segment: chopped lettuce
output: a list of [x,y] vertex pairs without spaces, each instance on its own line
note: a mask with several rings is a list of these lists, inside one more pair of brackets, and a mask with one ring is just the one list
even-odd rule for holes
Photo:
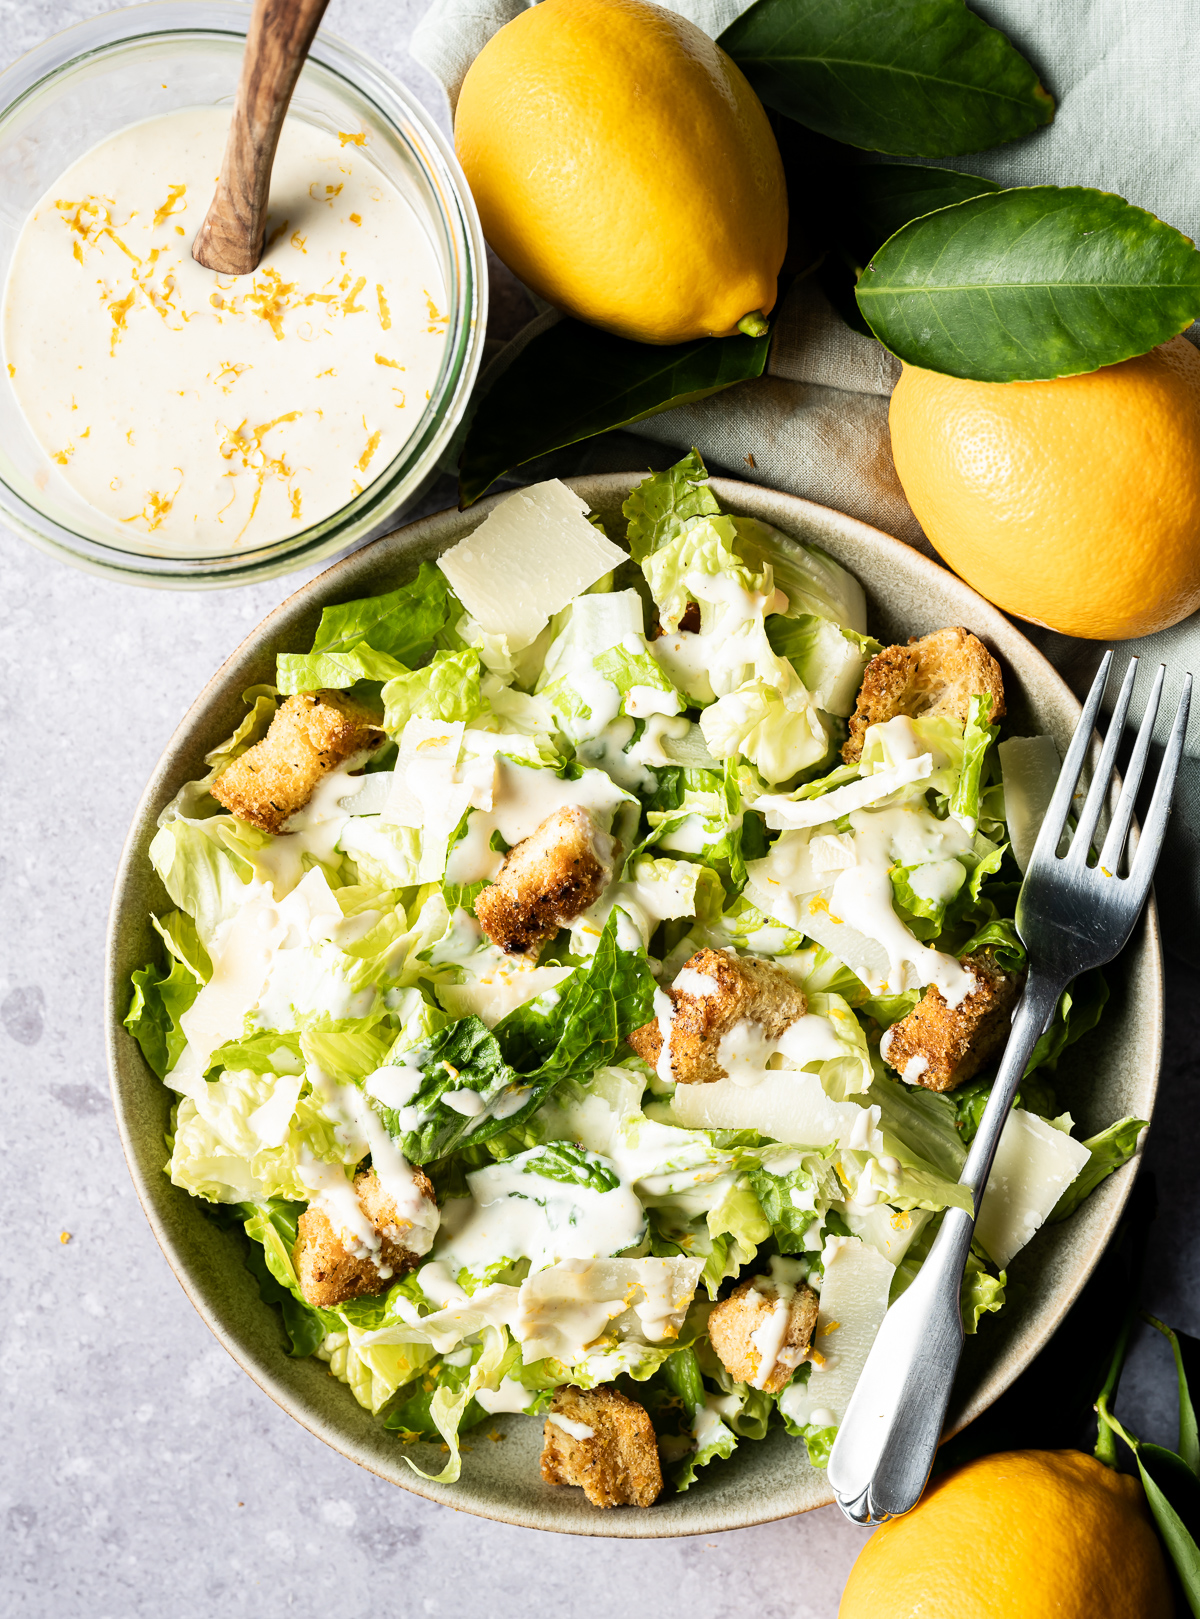
[[647,1021],[651,1013],[653,985],[644,957],[617,948],[617,918],[613,913],[588,967],[578,969],[556,990],[517,1007],[491,1030],[476,1016],[463,1017],[435,1032],[429,1042],[404,1052],[404,1066],[413,1073],[412,1090],[404,1107],[381,1110],[388,1129],[409,1161],[422,1164],[445,1155],[468,1138],[479,1143],[531,1116],[562,1081],[588,1073],[612,1059],[627,1034]]
[[767,635],[773,650],[792,665],[820,709],[843,719],[853,712],[866,663],[881,649],[879,643],[870,637],[843,627],[833,619],[813,613],[802,613],[796,616],[772,615],[767,622]]
[[218,928],[245,902],[247,885],[253,876],[253,854],[267,844],[267,835],[225,813],[199,819],[166,813],[150,846],[149,858],[174,903],[193,919],[200,943],[210,952]]
[[963,743],[963,762],[950,800],[949,813],[973,833],[978,827],[980,815],[980,791],[985,767],[991,747],[999,733],[999,727],[988,724],[994,702],[990,695],[971,696]]
[[480,658],[476,649],[467,648],[457,652],[443,650],[435,653],[431,663],[417,671],[397,670],[389,677],[381,695],[385,706],[384,726],[392,736],[399,737],[409,719],[415,717],[448,723],[473,721],[482,711]]
[[1067,1219],[1101,1182],[1131,1159],[1136,1151],[1142,1131],[1148,1127],[1148,1121],[1127,1117],[1116,1122],[1097,1134],[1082,1141],[1092,1156],[1057,1203],[1048,1218],[1048,1224]]
[[325,608],[309,654],[280,654],[277,660],[279,691],[289,693],[329,688],[345,689],[360,680],[385,681],[429,656],[440,633],[462,613],[444,575],[433,563],[423,562],[412,582],[385,594]]
[[736,550],[748,567],[761,569],[770,564],[776,585],[787,596],[789,615],[810,614],[821,616],[858,635],[866,635],[866,602],[862,585],[857,578],[820,547],[795,540],[770,525],[753,518],[735,517]]
[[168,1171],[173,1183],[195,1195],[217,1203],[261,1202],[276,1198],[306,1202],[311,1194],[296,1172],[304,1157],[351,1165],[362,1156],[364,1144],[339,1138],[339,1121],[331,1117],[301,1075],[227,1068],[204,1086],[200,1101],[184,1096],[178,1104]]
[[708,474],[699,452],[694,448],[682,460],[666,471],[652,474],[630,493],[622,509],[628,525],[627,536],[630,552],[635,562],[642,563],[646,557],[668,545],[697,520],[719,514],[719,504],[708,487]]
[[[382,596],[326,608],[310,652],[278,658],[278,687],[253,687],[232,735],[163,812],[150,856],[176,908],[154,920],[164,954],[134,974],[127,1025],[158,1074],[180,1080],[167,1172],[225,1224],[242,1224],[262,1299],[281,1311],[292,1354],[318,1356],[364,1406],[450,1483],[462,1467],[460,1438],[488,1408],[542,1411],[555,1388],[630,1380],[650,1412],[670,1485],[688,1490],[743,1440],[760,1440],[780,1420],[824,1467],[859,1364],[852,1332],[823,1369],[804,1366],[780,1399],[736,1382],[711,1348],[706,1321],[714,1302],[773,1255],[823,1286],[832,1332],[854,1319],[864,1335],[919,1270],[947,1206],[970,1207],[959,1179],[991,1082],[984,1077],[944,1096],[902,1083],[885,1069],[880,1032],[908,1015],[922,992],[893,993],[874,965],[881,943],[808,905],[855,856],[851,811],[887,801],[922,812],[925,841],[895,839],[883,889],[896,917],[918,940],[955,955],[988,948],[1008,971],[1027,964],[1014,922],[1015,877],[1035,830],[1045,738],[997,745],[989,698],[973,698],[965,724],[921,714],[870,727],[859,762],[843,764],[836,751],[868,660],[876,651],[859,582],[820,550],[755,520],[722,514],[698,452],[643,481],[624,504],[632,560],[597,578],[619,559],[582,519],[581,501],[553,483],[510,500],[480,582],[462,548],[452,590],[446,571],[424,563],[416,580]],[[350,1182],[380,1118],[397,1149],[426,1170],[444,1217],[425,1265],[375,1293],[318,1308],[303,1299],[293,1257],[314,1161]],[[655,981],[668,986],[695,950],[724,948],[778,961],[805,993],[810,1021],[759,1084],[677,1085],[628,1046],[637,1028],[669,1014]],[[495,865],[469,833],[475,811],[491,814],[498,856],[532,824],[515,811],[534,768],[576,785],[612,838],[613,877],[599,897],[526,960],[493,945],[472,909]],[[275,839],[228,814],[210,792],[216,774],[267,733],[282,696],[320,686],[346,690],[383,711],[389,733],[358,792],[324,793],[317,821]],[[1023,1126],[1081,1171],[1052,1209],[1064,1181],[1034,1174],[1038,1217],[1066,1218],[1094,1186],[1135,1152],[1142,1121],[1125,1119],[1078,1144],[1046,1078],[1063,1050],[1097,1021],[1107,993],[1101,974],[1082,975],[1065,996],[1020,1088]],[[579,1210],[616,1198],[624,1213],[594,1240],[595,1260],[570,1261],[559,1274],[542,1239],[505,1230],[496,1202],[566,1216],[586,1254]],[[1004,1304],[1006,1274],[977,1246],[966,1266],[961,1313],[968,1333]],[[447,788],[469,799],[421,797],[408,784],[417,742],[441,745]],[[225,1017],[217,994],[233,961],[257,971],[257,925],[271,933],[262,988],[235,1000]],[[552,578],[524,543],[531,523],[547,549],[565,535],[577,560]]]
[[200,987],[192,971],[179,960],[173,958],[166,972],[152,963],[132,973],[133,995],[123,1024],[137,1041],[148,1064],[161,1080],[174,1067],[187,1042],[179,1021],[195,999]]
[[704,709],[699,723],[711,756],[721,760],[741,756],[756,767],[765,781],[772,784],[788,780],[826,756],[828,736],[819,713],[806,688],[798,682],[785,691],[763,679],[751,679]]
[[703,588],[703,580],[719,580],[722,593],[731,584],[754,596],[769,598],[773,590],[771,569],[756,574],[742,563],[734,548],[736,533],[733,518],[715,516],[705,517],[682,530],[664,546],[644,557],[642,568],[659,613],[664,632],[676,631],[689,606],[699,597],[701,633],[710,628],[723,616],[720,596]]

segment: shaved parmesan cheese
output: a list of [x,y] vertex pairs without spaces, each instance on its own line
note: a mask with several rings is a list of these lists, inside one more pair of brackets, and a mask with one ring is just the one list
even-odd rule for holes
[[918,1209],[901,1212],[882,1202],[868,1207],[850,1201],[844,1207],[844,1217],[852,1233],[881,1253],[893,1267],[897,1266],[913,1242],[931,1218],[931,1213]]
[[1059,775],[1060,763],[1057,748],[1052,738],[1043,735],[1032,737],[1011,737],[996,745],[1003,779],[1006,823],[1013,853],[1022,874],[1026,871]]
[[832,1101],[823,1090],[818,1074],[789,1070],[767,1070],[761,1082],[749,1088],[730,1079],[678,1086],[670,1104],[675,1122],[688,1129],[751,1129],[782,1143],[816,1147],[847,1141],[857,1125],[870,1131],[879,1118],[877,1109],[865,1109],[853,1103]]
[[857,1238],[827,1237],[822,1256],[824,1268],[818,1319],[813,1336],[813,1366],[806,1385],[789,1385],[780,1396],[780,1410],[800,1427],[812,1422],[815,1412],[827,1413],[833,1420],[821,1426],[840,1424],[885,1314],[894,1273],[893,1266],[876,1249]]
[[1032,1239],[1069,1185],[1073,1182],[1090,1158],[1089,1148],[1038,1116],[1021,1109],[1014,1109],[1005,1125],[976,1222],[975,1236],[995,1264],[1002,1268]]
[[213,973],[188,1010],[181,1015],[180,1026],[189,1041],[175,1067],[167,1076],[167,1084],[194,1100],[205,1095],[205,1074],[215,1049],[242,1036],[245,1017],[257,1008],[281,946],[294,930],[302,938],[310,937],[324,924],[340,922],[342,913],[322,871],[315,867],[286,898],[276,904],[269,889],[247,901],[229,922],[213,956]]
[[627,555],[586,520],[587,504],[556,480],[515,492],[497,506],[479,528],[440,557],[439,564],[469,614],[487,633],[505,635],[510,652],[528,646],[555,613],[627,559]]
[[929,777],[933,770],[933,755],[925,753],[915,758],[903,760],[895,766],[861,778],[820,796],[796,801],[783,794],[764,794],[750,801],[750,807],[765,813],[768,827],[776,830],[812,827],[832,822],[851,812],[874,805],[902,788]]

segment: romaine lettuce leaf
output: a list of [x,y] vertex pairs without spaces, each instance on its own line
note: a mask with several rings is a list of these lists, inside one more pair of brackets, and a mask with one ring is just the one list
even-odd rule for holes
[[677,1492],[686,1491],[697,1479],[699,1469],[716,1459],[727,1459],[737,1447],[737,1437],[722,1418],[721,1407],[724,1402],[707,1395],[695,1350],[689,1346],[675,1351],[663,1365],[663,1377],[683,1409],[693,1448],[670,1473]]
[[328,1318],[303,1300],[291,1257],[297,1240],[297,1222],[306,1205],[282,1199],[271,1199],[259,1204],[246,1203],[238,1206],[244,1217],[244,1229],[252,1243],[245,1262],[258,1283],[260,1295],[265,1302],[279,1306],[291,1344],[289,1354],[296,1358],[306,1358],[317,1350],[329,1331]]
[[1108,982],[1100,969],[1094,969],[1081,975],[1064,991],[1051,1024],[1039,1039],[1026,1070],[1027,1075],[1042,1067],[1053,1071],[1063,1051],[1096,1026],[1109,997]]
[[414,717],[447,723],[472,721],[480,715],[484,706],[481,694],[481,667],[478,652],[470,647],[460,651],[437,651],[428,665],[416,671],[402,670],[381,678],[388,680],[381,693],[385,707],[384,727],[393,737],[399,737],[408,721]]
[[[388,1129],[410,1162],[423,1164],[446,1155],[469,1138],[474,1144],[513,1127],[535,1112],[564,1079],[584,1076],[611,1059],[628,1034],[651,1018],[654,985],[644,956],[618,949],[616,912],[606,925],[594,957],[551,993],[517,1007],[490,1030],[477,1016],[463,1017],[435,1032],[428,1042],[405,1053],[405,1066],[421,1073],[404,1108],[381,1110]],[[473,1093],[469,1113],[461,1111],[466,1093]]]
[[969,1336],[976,1333],[983,1314],[1000,1312],[1005,1303],[1006,1273],[1002,1270],[998,1277],[991,1273],[978,1253],[972,1250],[966,1261],[960,1295],[960,1309],[964,1330]]
[[747,566],[761,570],[769,564],[773,572],[776,586],[787,596],[789,615],[814,614],[828,618],[843,628],[864,636],[867,630],[865,593],[859,580],[819,546],[792,539],[775,528],[754,518],[738,517],[733,519],[736,536],[735,549]]
[[325,608],[309,654],[281,654],[277,660],[279,689],[287,693],[328,688],[345,689],[360,679],[385,680],[398,672],[394,665],[409,667],[428,657],[440,632],[463,613],[442,571],[432,563],[423,561],[413,581],[387,593]]
[[959,1125],[959,1114],[954,1096],[933,1092],[917,1086],[908,1086],[888,1075],[877,1074],[872,1082],[869,1100],[881,1110],[880,1127],[902,1142],[909,1150],[950,1180],[958,1180],[966,1159],[966,1147]]
[[627,539],[632,559],[639,564],[651,553],[662,549],[698,519],[719,514],[719,505],[708,487],[708,474],[699,452],[694,447],[688,455],[666,471],[650,474],[627,497],[622,509],[628,524]]
[[819,708],[845,719],[853,712],[866,663],[882,648],[873,638],[842,627],[830,618],[802,612],[797,616],[771,615],[766,622],[768,641],[777,655],[789,661]]
[[963,759],[959,777],[950,798],[949,811],[968,831],[976,832],[980,817],[980,791],[988,752],[999,733],[999,727],[988,724],[994,703],[992,697],[987,694],[971,696],[967,722],[964,730]]
[[407,665],[385,653],[379,652],[363,643],[352,648],[334,652],[318,652],[307,655],[278,654],[276,684],[283,695],[326,689],[347,690],[362,681],[380,684],[406,672]]
[[244,903],[253,871],[252,854],[268,844],[269,836],[230,815],[222,814],[199,820],[176,815],[162,822],[149,848],[150,860],[174,903],[194,920],[198,937],[206,951],[211,951],[216,930]]
[[366,816],[350,816],[339,835],[338,847],[352,859],[360,877],[380,886],[402,889],[416,885],[421,855],[421,832],[415,828],[383,822],[379,815]]
[[[727,1235],[732,1240],[734,1257],[738,1266],[745,1266],[755,1258],[758,1247],[772,1235],[772,1226],[757,1197],[749,1174],[739,1176],[719,1203],[707,1212],[706,1221],[710,1236],[715,1240]],[[703,1277],[708,1281],[707,1266]]]
[[616,644],[593,658],[593,665],[597,673],[614,684],[624,701],[633,687],[647,687],[676,697],[681,710],[686,705],[658,663],[648,651],[632,652],[625,644]]
[[[663,630],[674,633],[696,595],[688,577],[722,578],[754,595],[769,597],[772,590],[770,569],[757,575],[743,564],[734,547],[736,536],[733,518],[712,515],[692,523],[659,549],[648,554],[642,561],[642,568],[659,613]],[[722,613],[719,604],[700,600],[701,633],[711,629]]]
[[814,1175],[805,1164],[781,1174],[772,1173],[767,1166],[755,1166],[747,1169],[746,1178],[770,1227],[780,1254],[801,1254],[806,1251],[805,1236],[814,1222],[820,1224],[820,1214],[814,1206],[797,1206],[790,1194],[795,1191],[811,1204],[817,1188]]
[[1135,1154],[1140,1136],[1148,1121],[1126,1116],[1082,1143],[1091,1152],[1091,1158],[1065,1192],[1048,1217],[1047,1223],[1059,1222],[1069,1217],[1100,1182],[1126,1163]]
[[219,1203],[264,1202],[276,1198],[307,1203],[311,1193],[296,1173],[303,1155],[335,1163],[355,1164],[366,1150],[363,1142],[344,1144],[338,1133],[338,1122],[328,1116],[301,1076],[227,1069],[204,1086],[200,1102],[186,1096],[179,1101],[168,1171],[173,1183],[197,1196]]
[[786,691],[762,678],[754,678],[703,709],[699,722],[707,747],[714,758],[722,760],[739,756],[754,764],[767,784],[779,783],[818,763],[828,751],[828,735],[817,709],[805,686],[797,681]]
[[[271,686],[261,685],[250,688],[242,694],[242,699],[250,708],[232,736],[205,755],[205,762],[210,768],[205,784],[215,778],[231,763],[265,736],[278,709],[277,689]],[[217,807],[214,799],[211,807]]]
[[[426,1473],[407,1455],[404,1459],[415,1472],[438,1483],[456,1483],[461,1471],[460,1432],[465,1422],[471,1426],[476,1412],[487,1415],[474,1400],[474,1394],[482,1387],[495,1388],[515,1359],[507,1332],[502,1328],[487,1326],[481,1332],[479,1342],[471,1347],[472,1360],[468,1366],[453,1366],[443,1359],[437,1372],[427,1378],[436,1384],[428,1403],[428,1417],[449,1451],[449,1459],[439,1474]],[[411,1407],[402,1404],[397,1411],[396,1426],[405,1426],[399,1414],[415,1415]],[[392,1426],[392,1420],[385,1418],[385,1425]]]
[[179,960],[172,957],[167,972],[152,963],[132,973],[133,994],[123,1024],[137,1041],[148,1064],[161,1080],[173,1068],[187,1043],[187,1038],[180,1026],[181,1015],[191,1006],[201,988],[191,970]]
[[171,957],[186,966],[200,986],[207,983],[212,971],[212,962],[200,939],[194,922],[184,911],[176,910],[161,918],[152,915],[151,920]]

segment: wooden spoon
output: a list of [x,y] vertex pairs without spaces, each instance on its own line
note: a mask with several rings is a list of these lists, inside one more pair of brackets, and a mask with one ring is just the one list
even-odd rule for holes
[[239,85],[215,196],[191,248],[194,260],[219,274],[236,276],[253,273],[262,255],[272,167],[281,127],[300,71],[329,0],[254,0]]

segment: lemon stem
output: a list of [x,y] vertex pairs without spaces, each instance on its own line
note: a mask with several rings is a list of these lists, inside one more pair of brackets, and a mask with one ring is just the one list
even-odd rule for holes
[[744,316],[737,324],[737,330],[746,335],[756,338],[766,335],[770,328],[768,323],[761,311],[756,310]]

